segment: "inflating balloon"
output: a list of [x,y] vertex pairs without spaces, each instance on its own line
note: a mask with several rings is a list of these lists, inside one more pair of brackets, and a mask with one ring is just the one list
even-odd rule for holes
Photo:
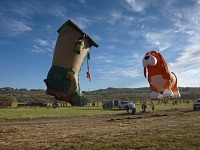
[[[58,30],[59,35],[55,47],[53,59],[52,66],[49,71],[47,77],[48,78],[43,81],[45,82],[47,87],[46,92],[48,94],[53,96],[58,100],[63,100],[67,102],[71,103],[71,105],[76,105],[78,101],[79,102],[81,95],[81,91],[79,85],[79,73],[85,59],[87,56],[87,63],[90,58],[89,55],[90,50],[92,46],[98,47],[98,45],[85,33],[76,25],[71,21],[69,20],[63,24]],[[89,69],[89,64],[87,64],[88,68],[88,77],[91,81],[91,77]]]
[[178,98],[182,95],[180,95],[177,83],[177,79],[176,75],[172,72],[169,71],[167,63],[163,56],[160,53],[156,51],[150,51],[145,54],[145,56],[142,61],[144,69],[144,75],[146,79],[146,68],[148,71],[148,81],[151,89],[150,98],[153,99],[158,99],[174,97],[174,98]]

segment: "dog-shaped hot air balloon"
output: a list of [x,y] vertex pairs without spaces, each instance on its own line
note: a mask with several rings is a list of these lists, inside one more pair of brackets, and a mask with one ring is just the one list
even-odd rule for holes
[[174,98],[178,98],[181,96],[177,85],[177,79],[176,75],[172,72],[170,72],[168,68],[167,63],[164,58],[159,52],[155,51],[150,51],[145,54],[145,56],[142,61],[144,69],[144,75],[146,79],[146,68],[148,71],[148,81],[150,85],[151,90],[150,97],[152,99],[158,99],[174,97]]

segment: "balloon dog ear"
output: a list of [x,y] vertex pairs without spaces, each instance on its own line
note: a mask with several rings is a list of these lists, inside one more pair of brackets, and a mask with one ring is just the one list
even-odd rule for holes
[[146,67],[144,67],[144,76],[146,79]]
[[163,74],[165,77],[166,78],[170,79],[169,71],[167,63],[163,56],[158,52],[158,54],[160,58],[162,66],[162,70]]

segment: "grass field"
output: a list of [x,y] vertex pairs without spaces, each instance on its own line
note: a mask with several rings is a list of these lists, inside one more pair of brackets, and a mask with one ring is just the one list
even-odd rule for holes
[[[77,116],[84,116],[99,115],[118,114],[125,113],[125,110],[120,110],[117,108],[115,108],[111,110],[106,110],[102,109],[102,104],[98,102],[98,106],[93,106],[95,107],[90,106],[78,107],[74,107],[70,106],[66,107],[59,107],[55,109],[51,107],[52,108],[47,109],[46,107],[16,107],[18,103],[14,103],[12,108],[1,108],[0,111],[0,119],[8,119],[25,118],[50,117]],[[154,103],[156,104],[155,108],[155,112],[159,110],[164,110],[178,108],[191,108],[192,110],[192,103],[189,104],[189,105],[185,103],[182,103],[178,105],[172,105],[172,103],[167,103],[166,105],[163,103],[157,104],[159,103]],[[136,103],[136,113],[140,113],[141,109],[141,105],[140,103]],[[151,112],[151,110],[148,104],[147,102],[148,109],[146,110],[150,112]]]

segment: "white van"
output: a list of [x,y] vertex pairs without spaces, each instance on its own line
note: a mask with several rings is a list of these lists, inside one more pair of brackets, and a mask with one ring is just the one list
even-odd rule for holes
[[128,104],[131,109],[136,106],[134,105],[136,104],[130,103],[130,101],[123,101],[119,103],[118,108],[121,109],[125,109],[125,105]]

